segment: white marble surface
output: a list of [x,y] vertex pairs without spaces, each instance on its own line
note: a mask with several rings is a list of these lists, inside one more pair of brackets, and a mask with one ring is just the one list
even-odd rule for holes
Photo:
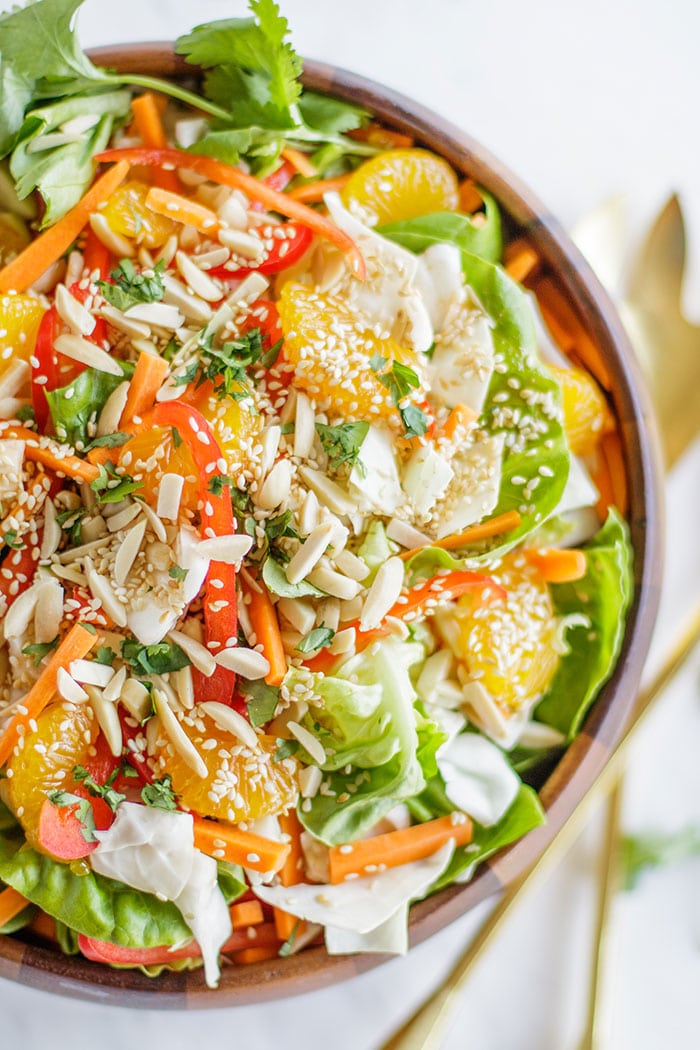
[[[567,225],[616,192],[629,193],[637,229],[673,188],[682,193],[694,242],[691,275],[700,274],[700,151],[698,129],[700,7],[692,0],[537,0],[530,4],[507,0],[478,4],[455,0],[324,0],[287,0],[284,4],[300,52],[354,69],[408,93],[470,131],[517,172]],[[487,904],[410,954],[345,985],[293,1001],[196,1015],[135,1012],[52,997],[0,982],[0,1046],[28,1050],[120,1050],[128,1045],[184,1050],[199,1044],[255,1050],[284,1046],[289,1050],[373,1050],[441,977],[488,910]],[[589,874],[594,869],[598,832],[593,826],[544,886],[528,897],[474,974],[446,1050],[575,1050],[579,1038],[588,940],[592,911]],[[695,1002],[700,979],[700,914],[697,891],[700,862],[648,876],[635,892],[618,900],[613,1029],[602,1050],[690,1050],[699,1044]],[[661,704],[634,750],[625,793],[625,826],[635,830],[675,828],[700,820],[700,652]],[[696,446],[670,477],[667,574],[654,662],[700,592],[700,554],[696,526],[700,516],[700,446]],[[243,13],[243,0],[87,0],[81,23],[84,44],[172,37],[199,21]],[[685,297],[695,316],[700,318],[700,286],[690,278]]]

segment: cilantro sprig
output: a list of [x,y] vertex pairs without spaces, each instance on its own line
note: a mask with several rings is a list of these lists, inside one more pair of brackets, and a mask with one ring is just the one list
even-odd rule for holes
[[124,311],[137,304],[158,302],[163,298],[165,290],[163,280],[165,265],[161,259],[151,271],[143,272],[137,271],[132,261],[127,258],[121,260],[118,267],[111,272],[111,281],[99,281],[98,284],[106,301],[115,308]]
[[110,460],[104,465],[98,465],[99,475],[94,481],[90,482],[90,487],[95,494],[99,503],[119,503],[128,495],[142,487],[143,483],[132,478],[127,473],[119,474]]
[[407,400],[412,392],[420,387],[420,379],[416,372],[408,366],[394,359],[389,369],[386,368],[388,359],[375,352],[369,362],[379,381],[389,392],[393,402],[398,410],[405,428],[404,437],[409,438],[424,435],[428,428],[428,418],[421,408],[413,402]]
[[315,426],[323,447],[329,457],[329,464],[332,470],[338,470],[346,464],[351,468],[357,464],[361,446],[366,437],[369,430],[369,423],[365,421],[356,421],[339,424],[334,426],[322,424],[317,422]]
[[124,639],[121,644],[121,656],[136,674],[164,674],[182,669],[190,664],[190,660],[179,646],[174,643],[163,641],[150,645],[144,645],[133,639]]

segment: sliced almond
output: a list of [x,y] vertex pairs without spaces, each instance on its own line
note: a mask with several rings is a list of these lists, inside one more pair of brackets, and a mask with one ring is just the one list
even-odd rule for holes
[[176,305],[161,302],[138,303],[125,311],[124,315],[127,319],[139,321],[148,325],[173,331],[179,329],[185,318]]
[[115,581],[120,585],[124,585],[139,552],[146,530],[147,521],[143,518],[130,529],[118,549],[115,559],[113,572]]
[[119,699],[132,717],[141,724],[152,713],[152,709],[150,693],[141,682],[133,678],[128,678],[122,687]]
[[302,636],[308,633],[313,628],[316,618],[316,611],[310,603],[302,599],[286,598],[281,598],[277,604],[277,609],[286,619]]
[[99,212],[93,212],[89,218],[90,227],[101,242],[115,255],[119,258],[132,258],[135,254],[135,250],[131,242],[114,231],[109,224],[106,217]]
[[115,673],[111,666],[105,664],[101,664],[94,660],[79,659],[71,662],[69,666],[69,670],[71,675],[77,682],[103,688],[109,684]]
[[371,572],[365,562],[360,558],[348,550],[341,550],[333,559],[338,569],[345,575],[361,583]]
[[86,690],[91,705],[101,729],[104,734],[112,754],[116,758],[121,758],[123,743],[121,726],[116,705],[105,700],[99,691],[94,686],[88,685]]
[[187,666],[175,672],[171,672],[170,679],[177,696],[182,706],[186,710],[190,710],[194,707],[195,701],[195,696],[191,667]]
[[35,584],[27,589],[17,597],[6,613],[3,625],[3,631],[6,639],[25,636],[29,625],[34,615],[39,595],[39,587]]
[[251,261],[261,261],[265,253],[264,247],[260,237],[238,229],[222,227],[219,231],[218,236],[220,242],[240,256]]
[[121,377],[123,373],[119,364],[110,354],[80,336],[68,334],[58,336],[54,343],[55,350],[59,353],[74,360],[103,372]]
[[260,746],[259,738],[251,724],[240,714],[232,708],[220,703],[211,701],[200,704],[199,708],[207,713],[218,727],[233,734],[246,746],[252,750],[258,750]]
[[231,535],[227,536],[219,536],[199,541],[196,548],[197,552],[215,562],[220,562],[226,564],[239,565],[252,546],[252,537],[245,535]]
[[91,592],[95,598],[99,599],[104,610],[118,627],[125,627],[127,623],[127,616],[125,607],[119,601],[108,579],[96,571],[89,559],[86,559],[85,572],[86,579]]
[[63,283],[56,286],[55,297],[55,307],[60,317],[72,330],[76,334],[86,336],[91,335],[95,327],[96,319],[68,290]]
[[430,545],[432,541],[429,537],[409,524],[399,519],[395,518],[389,522],[386,532],[387,537],[409,550]]
[[221,286],[208,276],[194,263],[189,255],[182,251],[178,251],[175,258],[177,267],[187,286],[194,293],[209,302],[219,302],[223,296]]
[[309,487],[314,491],[320,502],[333,512],[342,515],[351,513],[356,509],[356,505],[348,494],[338,485],[319,471],[302,465],[299,469],[299,474]]
[[321,559],[331,541],[335,528],[333,524],[323,523],[314,528],[310,535],[302,544],[286,566],[285,573],[288,580],[291,584],[297,584],[309,574]]
[[125,314],[110,305],[106,304],[100,307],[97,312],[99,316],[107,320],[110,325],[132,338],[148,338],[151,334],[149,326],[141,322],[131,319],[126,318]]
[[163,728],[171,743],[182,759],[200,778],[205,779],[208,775],[208,769],[203,759],[182,728],[178,719],[170,707],[162,690],[153,688],[153,702]]
[[183,475],[172,473],[165,473],[162,477],[159,486],[156,512],[159,517],[168,519],[176,522],[179,514],[180,502],[185,479]]
[[326,759],[326,752],[319,740],[304,727],[294,721],[289,721],[286,726],[289,731],[318,765],[322,765]]
[[266,657],[255,649],[235,646],[237,647],[225,648],[217,653],[215,657],[217,664],[224,667],[249,680],[255,680],[265,677],[270,671],[270,664]]
[[320,563],[308,576],[309,581],[321,590],[330,595],[346,601],[354,598],[360,593],[361,584],[337,572],[326,565]]
[[108,397],[98,418],[96,431],[98,437],[103,437],[117,432],[128,396],[130,383],[126,381],[118,385]]
[[199,641],[190,635],[178,630],[173,630],[168,634],[169,639],[181,648],[193,665],[206,677],[210,677],[216,669],[216,662],[210,651]]
[[143,505],[137,502],[128,503],[128,504],[116,514],[109,517],[107,521],[107,528],[110,533],[117,532],[127,527],[143,512]]
[[161,542],[167,541],[167,533],[164,524],[150,506],[145,501],[137,500],[138,505],[146,517],[157,539]]
[[294,455],[303,458],[309,457],[313,448],[316,434],[315,429],[315,415],[310,399],[304,394],[298,391],[296,400],[295,415],[294,442]]
[[265,428],[261,440],[262,451],[260,458],[260,466],[261,478],[265,478],[271,469],[275,461],[279,446],[281,434],[281,428],[277,425],[271,425]]
[[57,550],[62,536],[62,530],[57,521],[55,505],[51,499],[47,498],[44,504],[44,530],[40,550],[40,560],[45,560],[51,557]]
[[103,691],[103,695],[104,699],[110,702],[116,702],[120,698],[127,676],[127,668],[123,665],[119,670],[115,672],[113,676]]
[[88,699],[88,694],[71,676],[65,668],[60,667],[57,672],[56,687],[60,696],[67,701],[74,703],[81,703]]
[[189,292],[187,288],[174,278],[166,275],[163,280],[165,291],[164,298],[165,302],[177,306],[184,316],[192,320],[206,324],[212,317],[212,311],[207,302]]
[[280,459],[273,467],[256,496],[255,501],[260,508],[267,510],[273,510],[288,498],[293,474],[293,467],[289,459]]
[[46,577],[38,582],[38,597],[34,614],[34,635],[36,643],[45,644],[53,641],[59,633],[63,616],[64,588],[54,577]]
[[404,562],[398,557],[391,557],[380,566],[367,594],[360,619],[360,628],[364,631],[372,630],[378,626],[396,602],[403,588],[404,574]]
[[29,364],[21,358],[16,358],[7,367],[3,372],[0,378],[0,399],[10,398],[14,398],[30,380],[31,374],[31,370]]

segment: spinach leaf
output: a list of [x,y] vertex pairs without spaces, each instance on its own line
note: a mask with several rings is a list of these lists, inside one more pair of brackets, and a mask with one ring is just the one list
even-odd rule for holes
[[604,525],[591,542],[585,546],[588,568],[586,576],[575,583],[550,585],[557,616],[584,613],[587,623],[571,626],[565,634],[569,652],[563,656],[547,693],[536,708],[536,718],[558,729],[571,740],[578,732],[587,711],[615,665],[625,632],[625,618],[631,601],[633,586],[632,555],[627,525],[615,510],[611,510]]
[[431,244],[447,243],[455,245],[463,252],[469,253],[494,263],[500,260],[502,252],[502,235],[500,213],[498,206],[491,195],[480,189],[480,193],[485,203],[484,221],[481,225],[475,224],[472,217],[454,212],[441,212],[401,221],[379,227],[377,232],[413,252],[424,252]]
[[49,407],[55,433],[58,438],[80,449],[84,449],[91,442],[87,430],[88,422],[97,418],[112,392],[123,382],[131,377],[134,366],[127,362],[119,362],[122,372],[121,377],[89,367],[82,372],[70,383],[63,387],[45,392]]

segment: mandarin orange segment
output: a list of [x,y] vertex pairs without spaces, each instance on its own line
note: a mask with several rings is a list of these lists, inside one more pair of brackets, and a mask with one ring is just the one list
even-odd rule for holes
[[277,306],[285,336],[284,349],[285,357],[295,367],[295,383],[317,400],[328,399],[331,408],[344,416],[398,421],[399,417],[389,392],[380,382],[369,361],[375,353],[389,361],[400,360],[407,364],[407,351],[391,338],[380,338],[358,314],[354,313],[343,298],[329,293],[319,293],[301,284],[289,283],[283,287]]
[[275,762],[276,738],[268,735],[258,736],[259,746],[254,750],[243,744],[237,736],[216,726],[212,720],[199,709],[179,714],[180,725],[205,763],[209,774],[202,778],[190,767],[161,731],[154,750],[154,769],[158,777],[171,775],[173,789],[185,806],[200,815],[237,823],[283,812],[297,801],[297,762],[292,757]]
[[237,473],[246,467],[251,457],[252,448],[258,440],[261,432],[261,415],[255,414],[252,402],[248,399],[238,401],[230,397],[219,398],[216,394],[206,393],[198,401],[195,397],[193,402],[210,424],[231,473]]
[[171,235],[177,233],[181,227],[169,218],[158,214],[147,207],[145,201],[151,186],[138,180],[129,180],[120,186],[100,211],[114,232],[149,249],[161,247]]
[[551,370],[560,384],[562,391],[562,401],[565,431],[570,449],[574,454],[583,456],[591,454],[597,446],[602,435],[612,428],[612,418],[604,397],[595,380],[586,372],[578,368],[560,368],[551,366]]
[[380,225],[436,212],[457,210],[459,206],[459,185],[455,172],[444,159],[428,151],[420,149],[395,149],[375,156],[358,167],[342,189],[341,196],[346,206],[356,206],[371,225]]
[[0,375],[4,372],[15,359],[20,358],[28,362],[32,355],[40,322],[45,312],[45,307],[35,299],[25,295],[14,294],[0,296]]
[[543,693],[551,681],[558,663],[557,645],[557,625],[550,591],[538,571],[520,554],[506,556],[499,568],[490,575],[507,590],[507,601],[476,607],[470,595],[459,600],[455,614],[459,629],[459,655],[470,677],[475,678],[503,708],[515,710]]
[[9,803],[23,827],[30,842],[35,845],[41,808],[48,794],[58,790],[73,791],[76,786],[71,773],[76,765],[85,765],[94,749],[100,729],[90,704],[72,704],[65,702],[57,702],[48,706],[36,719],[36,729],[25,736],[24,746],[13,754],[8,764],[7,790]]

